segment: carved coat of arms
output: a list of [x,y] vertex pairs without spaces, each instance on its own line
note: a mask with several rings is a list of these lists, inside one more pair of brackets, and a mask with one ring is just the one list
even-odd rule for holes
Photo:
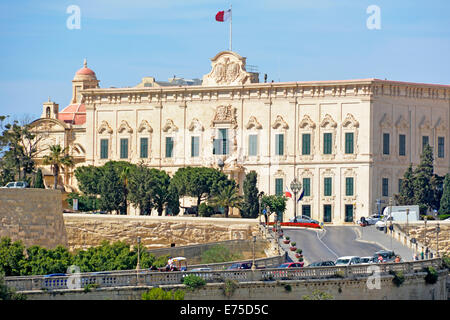
[[203,77],[203,85],[232,85],[249,83],[251,80],[250,74],[245,70],[245,59],[234,52],[224,51],[215,56],[212,60],[212,67],[211,72]]

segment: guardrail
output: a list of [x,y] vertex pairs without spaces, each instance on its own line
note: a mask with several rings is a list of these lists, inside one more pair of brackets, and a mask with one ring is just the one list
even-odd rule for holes
[[426,267],[432,266],[438,268],[443,264],[440,258],[410,262],[377,264],[371,265],[338,266],[324,267],[310,267],[286,269],[273,268],[250,270],[237,270],[188,272],[164,272],[145,270],[93,273],[77,273],[66,276],[47,277],[43,276],[21,277],[6,277],[5,282],[8,287],[15,288],[18,292],[44,290],[82,289],[89,285],[94,285],[99,288],[135,286],[150,286],[180,284],[185,276],[193,274],[203,278],[207,282],[221,282],[228,279],[240,282],[276,280],[296,280],[340,278],[366,277],[374,273],[373,266],[379,267],[378,271],[380,275],[387,274],[391,271],[402,271],[407,274],[421,271]]

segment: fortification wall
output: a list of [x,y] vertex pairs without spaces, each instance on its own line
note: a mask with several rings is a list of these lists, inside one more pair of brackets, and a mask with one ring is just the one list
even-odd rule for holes
[[177,246],[181,246],[212,242],[238,239],[247,240],[251,239],[253,233],[258,231],[258,219],[218,218],[201,218],[177,216],[171,217],[106,215],[94,214],[63,214],[64,220],[67,232],[69,250],[85,249],[98,245],[105,240],[110,242],[121,241],[132,244],[137,244],[137,237],[141,237],[141,244],[147,248],[158,248],[169,247],[173,243]]
[[60,190],[38,189],[14,189],[0,188],[0,237],[8,237],[15,241],[22,240],[25,246],[37,245],[52,249],[58,245],[67,246],[67,236],[62,213],[61,194]]

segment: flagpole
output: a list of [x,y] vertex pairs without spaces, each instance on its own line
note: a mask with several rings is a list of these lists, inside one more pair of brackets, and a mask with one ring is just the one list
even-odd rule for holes
[[232,51],[232,6],[230,3],[230,39],[229,50]]

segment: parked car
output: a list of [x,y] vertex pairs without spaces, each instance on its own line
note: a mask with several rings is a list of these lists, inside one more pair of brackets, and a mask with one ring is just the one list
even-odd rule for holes
[[381,250],[374,253],[373,258],[377,263],[379,255],[381,255],[383,259],[382,263],[383,262],[392,262],[395,260],[396,256],[395,251]]
[[289,263],[284,263],[277,267],[278,268],[300,268],[304,266],[304,262],[287,262]]
[[197,272],[208,271],[212,271],[212,269],[208,267],[202,267],[198,268],[195,268],[189,271],[193,272]]
[[360,263],[363,264],[369,264],[376,263],[376,261],[374,257],[372,256],[368,256],[364,257],[361,257],[360,259]]
[[335,263],[332,261],[316,261],[318,262],[314,262],[308,265],[307,267],[313,267],[330,266],[335,266]]
[[18,181],[14,182],[10,182],[6,184],[3,188],[26,188],[28,187],[28,183],[24,181]]
[[346,266],[351,265],[360,264],[360,257],[356,256],[344,256],[339,258],[335,261],[335,265],[338,266]]
[[52,274],[44,275],[44,278],[55,277],[67,276],[67,274],[63,273],[56,273]]
[[235,263],[228,267],[227,270],[236,270],[247,269],[251,269],[252,265],[252,263],[250,262],[247,262],[243,263]]
[[[291,218],[289,221],[289,223],[293,223],[300,224],[300,226],[316,228],[321,228],[321,223],[320,225],[319,221],[309,218],[311,217],[305,216],[299,216],[301,217]],[[284,224],[281,225],[286,225],[286,223]]]

